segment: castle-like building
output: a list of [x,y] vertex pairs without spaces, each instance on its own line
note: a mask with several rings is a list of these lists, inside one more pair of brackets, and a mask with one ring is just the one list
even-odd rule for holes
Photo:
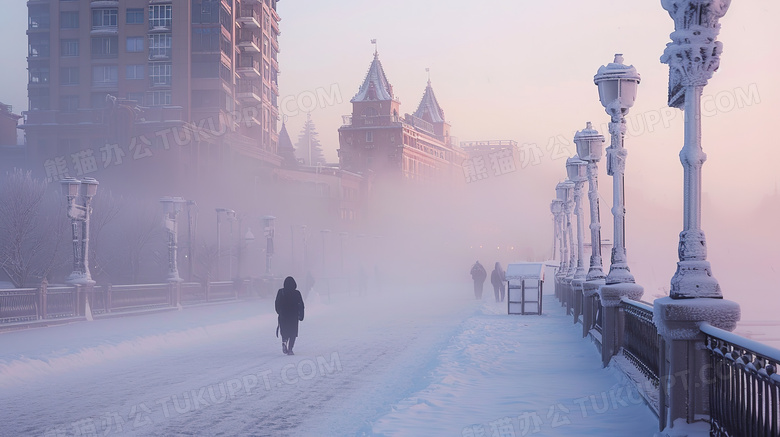
[[451,126],[446,120],[444,113],[437,100],[429,80],[417,110],[412,114],[400,115],[400,101],[395,97],[392,86],[386,76],[376,51],[367,74],[357,93],[351,100],[353,113],[344,117],[344,123],[339,130],[339,160],[342,169],[359,174],[370,174],[378,180],[390,178],[427,182],[451,182],[463,180],[461,164],[466,157],[466,153],[457,146],[457,142],[450,132]]

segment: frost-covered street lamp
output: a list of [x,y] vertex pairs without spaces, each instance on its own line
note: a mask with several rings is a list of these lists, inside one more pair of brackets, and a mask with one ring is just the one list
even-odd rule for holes
[[[76,285],[92,285],[96,282],[92,278],[89,269],[89,223],[92,210],[91,202],[97,191],[98,181],[93,178],[85,177],[80,181],[74,178],[64,178],[60,183],[68,203],[68,216],[71,220],[73,239],[74,261],[74,270],[65,282]],[[81,222],[81,243],[79,249],[78,222]],[[82,198],[83,204],[77,201]]]
[[265,271],[266,275],[271,275],[271,260],[274,253],[274,238],[275,226],[274,222],[276,217],[269,215],[262,217],[264,230],[264,235],[266,238],[266,266]]
[[168,235],[168,271],[167,282],[181,282],[182,280],[178,271],[177,251],[178,241],[178,215],[181,212],[186,201],[180,197],[171,197],[167,196],[160,199],[163,209],[164,216],[163,223]]
[[553,216],[553,251],[552,256],[554,260],[557,257],[561,261],[563,258],[563,245],[561,242],[562,239],[560,227],[561,227],[562,203],[556,199],[550,202],[550,211]]
[[689,435],[700,432],[706,434],[711,421],[710,389],[715,378],[725,377],[713,374],[709,357],[706,353],[705,336],[701,331],[706,324],[728,331],[735,329],[740,317],[740,307],[736,302],[725,300],[708,262],[705,235],[701,228],[702,167],[706,157],[701,145],[701,98],[703,89],[719,66],[722,44],[716,40],[720,29],[719,21],[728,10],[731,0],[662,0],[662,5],[674,20],[675,28],[661,58],[661,62],[669,65],[668,106],[684,110],[684,144],[679,155],[684,171],[684,227],[679,237],[677,270],[672,279],[670,296],[654,300],[653,320],[665,345],[665,351],[659,367],[659,378],[663,381],[673,381],[681,375],[688,381],[709,381],[711,384],[668,384],[665,395],[660,397],[659,407],[663,421],[661,425],[663,436]]
[[680,234],[677,270],[671,281],[670,297],[675,298],[709,297],[720,298],[722,294],[718,282],[712,274],[710,264],[707,260],[706,238],[701,228],[701,203],[702,167],[707,157],[701,146],[701,98],[703,89],[719,66],[722,43],[716,40],[720,28],[719,19],[724,16],[731,0],[688,1],[673,1],[665,0],[661,3],[675,21],[675,31],[671,34],[672,42],[668,43],[660,61],[669,65],[669,106],[684,110],[684,144],[679,155],[684,169],[684,229]]
[[[622,55],[616,54],[613,62],[600,67],[593,80],[598,87],[600,101],[610,116],[609,128],[611,143],[607,150],[607,173],[613,177],[613,195],[614,241],[612,252],[610,269],[605,279],[605,284],[598,289],[602,305],[602,362],[605,367],[622,346],[623,327],[623,315],[620,305],[623,298],[639,300],[644,292],[643,288],[636,283],[627,263],[625,239],[625,221],[624,180],[625,164],[627,153],[623,145],[626,128],[625,117],[634,103],[640,78],[635,68],[629,65],[624,65]],[[599,240],[591,244],[600,244]]]
[[560,202],[562,209],[561,217],[562,243],[563,250],[558,276],[562,278],[568,276],[570,265],[570,254],[572,253],[571,234],[571,214],[573,207],[573,194],[574,184],[569,181],[564,181],[556,184],[556,199]]
[[577,233],[577,258],[576,269],[573,275],[574,280],[585,280],[586,274],[583,260],[584,256],[584,225],[582,203],[582,193],[584,184],[587,179],[587,163],[579,158],[576,154],[575,156],[567,159],[566,167],[569,180],[574,183],[574,214],[576,215]]
[[599,98],[606,111],[610,116],[609,130],[611,138],[611,143],[607,150],[607,173],[613,177],[613,206],[612,211],[614,219],[614,242],[610,270],[606,278],[606,284],[627,283],[634,283],[635,279],[631,273],[627,263],[625,240],[624,173],[627,153],[624,147],[624,138],[627,127],[625,117],[635,102],[640,76],[633,66],[623,64],[623,58],[621,54],[616,54],[613,62],[605,66],[601,66],[594,78],[594,82],[598,86]]
[[598,193],[598,163],[601,159],[603,151],[604,136],[599,134],[597,130],[593,129],[591,122],[587,122],[586,128],[575,133],[574,141],[576,145],[578,157],[587,163],[587,176],[589,185],[588,196],[590,207],[590,225],[592,250],[589,269],[586,276],[586,281],[605,280],[602,264],[601,242],[601,230]]

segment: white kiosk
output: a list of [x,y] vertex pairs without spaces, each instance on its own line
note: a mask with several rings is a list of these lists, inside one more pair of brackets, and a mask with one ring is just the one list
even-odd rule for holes
[[[519,314],[521,315],[532,314],[542,315],[542,301],[545,263],[522,262],[524,263],[517,263],[509,264],[506,271],[507,289],[507,296],[508,314]],[[525,308],[530,304],[536,311],[529,311]],[[531,292],[529,296],[526,292]]]

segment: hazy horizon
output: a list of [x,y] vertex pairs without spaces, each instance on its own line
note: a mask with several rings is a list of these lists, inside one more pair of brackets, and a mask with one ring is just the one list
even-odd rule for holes
[[[508,0],[483,2],[398,0],[390,7],[369,6],[356,0],[334,3],[310,0],[283,0],[278,3],[280,21],[280,110],[294,143],[309,110],[320,135],[326,159],[335,162],[341,116],[352,112],[349,102],[363,80],[375,48],[369,41],[377,39],[379,56],[404,113],[416,110],[430,73],[432,86],[456,137],[463,141],[495,139],[516,140],[523,151],[540,150],[542,155],[520,157],[514,172],[465,185],[476,212],[457,216],[435,217],[455,230],[467,229],[475,242],[529,245],[537,253],[550,252],[552,233],[549,205],[557,182],[565,178],[565,158],[574,153],[572,135],[589,121],[605,135],[608,118],[599,102],[593,76],[601,65],[611,62],[615,53],[623,53],[626,64],[634,65],[642,77],[637,100],[628,117],[626,188],[628,260],[638,282],[646,287],[645,300],[662,291],[675,271],[678,233],[682,228],[682,168],[678,156],[683,140],[682,112],[666,107],[668,67],[659,61],[674,24],[658,1],[640,3],[611,0],[522,3]],[[780,4],[769,0],[735,1],[722,21],[719,39],[724,46],[720,67],[704,90],[703,146],[708,158],[703,170],[704,220],[714,275],[721,283],[725,297],[743,304],[744,319],[777,318],[765,304],[771,301],[780,262],[777,220],[780,215],[777,172],[772,166],[780,160],[780,151],[771,129],[780,109],[780,89],[775,78],[780,51],[771,39],[772,19],[780,14]],[[9,5],[0,32],[9,43],[0,47],[0,58],[7,60],[0,79],[6,86],[0,97],[18,113],[26,108],[26,5],[22,2]],[[611,180],[600,163],[603,238],[611,238]],[[421,233],[418,238],[429,238],[431,253],[452,256],[446,245],[447,236]],[[502,255],[484,252],[486,266]],[[472,259],[472,253],[462,253],[452,258]]]

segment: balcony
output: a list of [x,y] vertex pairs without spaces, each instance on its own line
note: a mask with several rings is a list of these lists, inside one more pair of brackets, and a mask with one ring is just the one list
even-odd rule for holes
[[243,102],[254,103],[262,103],[262,91],[260,87],[256,84],[250,81],[244,79],[238,81],[236,88],[236,93],[239,100]]
[[241,74],[245,77],[253,77],[251,78],[261,79],[262,75],[259,61],[255,60],[255,59],[242,56],[239,60],[236,71]]
[[253,9],[245,8],[241,10],[240,17],[237,17],[237,22],[241,23],[243,29],[253,29],[257,30],[261,29],[260,17]]
[[237,46],[247,53],[261,53],[260,45],[261,47],[260,39],[255,35],[249,35],[245,32],[242,31],[241,34],[240,39]]
[[91,9],[92,8],[118,8],[119,6],[119,1],[117,0],[92,0],[90,4]]

